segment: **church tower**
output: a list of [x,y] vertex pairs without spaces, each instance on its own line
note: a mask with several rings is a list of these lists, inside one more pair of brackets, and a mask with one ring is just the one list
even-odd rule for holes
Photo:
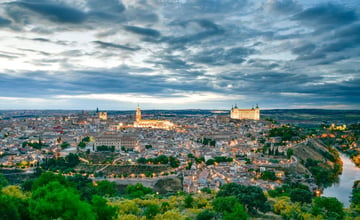
[[136,120],[137,122],[141,121],[141,110],[139,105],[137,106],[136,115]]

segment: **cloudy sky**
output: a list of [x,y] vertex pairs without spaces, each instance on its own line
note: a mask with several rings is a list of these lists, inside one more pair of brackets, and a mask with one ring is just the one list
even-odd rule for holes
[[138,103],[145,109],[186,109],[191,108],[214,109],[229,109],[235,104],[242,108],[250,108],[257,103],[263,109],[280,108],[309,108],[360,109],[360,5],[357,0],[307,0],[300,1],[288,0],[102,0],[0,0],[0,109],[90,109],[123,110],[135,109]]

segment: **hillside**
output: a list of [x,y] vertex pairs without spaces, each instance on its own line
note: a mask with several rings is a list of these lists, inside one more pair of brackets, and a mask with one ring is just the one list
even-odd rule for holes
[[330,184],[335,181],[342,170],[342,163],[336,150],[332,148],[327,148],[321,140],[317,139],[309,139],[308,141],[304,142],[293,147],[294,155],[298,158],[299,162],[298,166],[298,170],[304,170],[307,174],[311,173],[317,185],[321,187],[326,186]]

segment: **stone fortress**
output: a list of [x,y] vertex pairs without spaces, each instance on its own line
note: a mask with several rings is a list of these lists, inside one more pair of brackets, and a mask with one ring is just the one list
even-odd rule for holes
[[236,104],[234,107],[232,107],[230,114],[230,118],[233,119],[245,119],[256,120],[260,120],[260,109],[257,104],[256,107],[251,109],[239,109]]

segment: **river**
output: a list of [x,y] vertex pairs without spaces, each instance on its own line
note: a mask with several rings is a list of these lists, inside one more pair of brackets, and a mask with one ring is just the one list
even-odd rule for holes
[[360,168],[356,167],[349,157],[346,156],[346,155],[339,152],[341,160],[342,160],[343,164],[343,169],[342,173],[339,177],[339,181],[338,183],[334,183],[333,185],[329,187],[324,189],[322,196],[329,197],[335,197],[344,204],[344,207],[349,207],[350,203],[350,197],[352,193],[352,187],[355,180],[360,180]]

